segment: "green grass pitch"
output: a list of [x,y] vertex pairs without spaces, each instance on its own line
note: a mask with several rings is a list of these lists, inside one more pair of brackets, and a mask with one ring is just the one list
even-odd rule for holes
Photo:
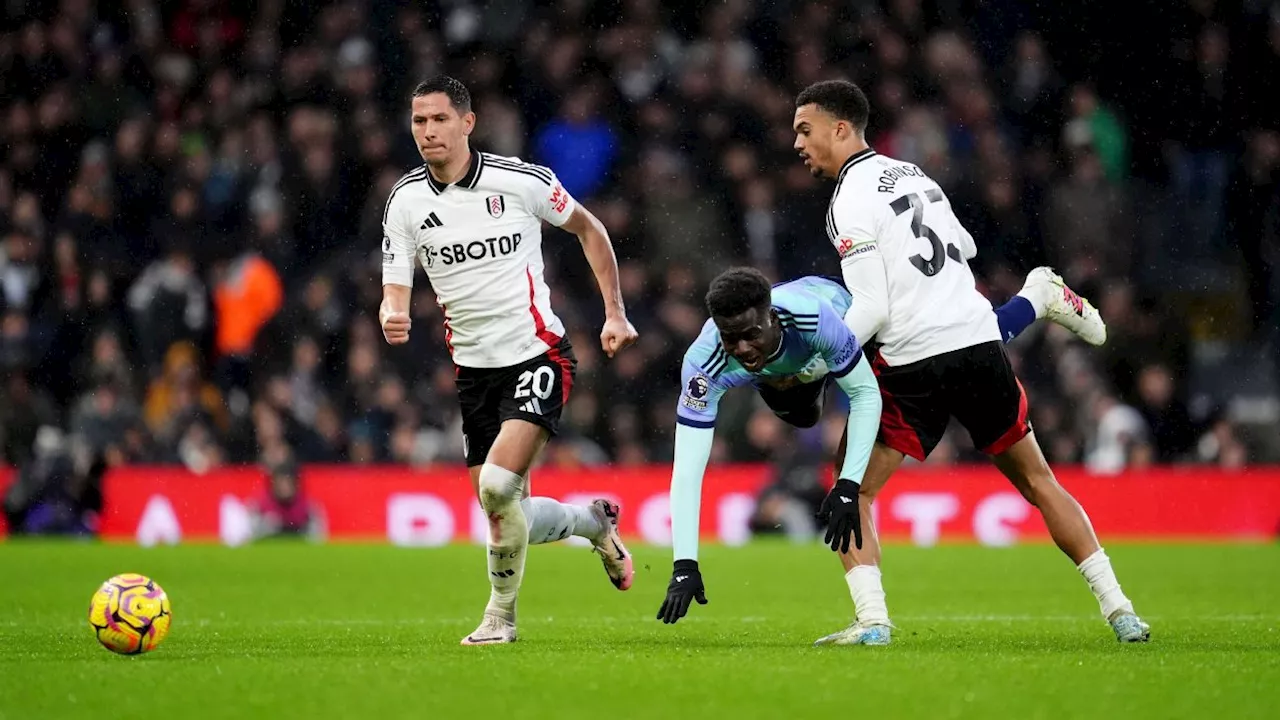
[[[1280,547],[1273,545],[1113,545],[1108,548],[1126,590],[1153,625],[1152,644],[1120,647],[1098,616],[1095,602],[1070,564],[1051,546],[886,548],[885,585],[898,632],[888,648],[811,648],[811,640],[846,624],[852,607],[835,558],[823,547],[764,542],[740,548],[705,547],[702,560],[710,603],[674,627],[653,620],[669,578],[670,554],[663,548],[636,548],[637,581],[627,594],[612,589],[591,552],[579,547],[537,547],[530,554],[521,604],[521,641],[513,646],[462,648],[457,641],[475,626],[488,593],[482,547],[417,550],[368,545],[310,545],[277,543],[234,549],[210,546],[143,549],[122,545],[10,542],[0,547],[0,720],[139,717],[174,718],[676,718],[1206,718],[1277,717],[1280,700]],[[174,605],[174,627],[162,648],[144,657],[119,657],[98,646],[86,622],[87,603],[98,582],[125,571],[147,573],[164,586]]]

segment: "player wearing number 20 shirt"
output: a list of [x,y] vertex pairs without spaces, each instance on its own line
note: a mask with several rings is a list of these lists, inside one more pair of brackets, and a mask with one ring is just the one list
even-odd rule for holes
[[426,164],[406,174],[392,189],[383,216],[383,301],[378,313],[385,338],[392,346],[407,343],[411,326],[410,307],[415,262],[423,266],[444,315],[445,339],[457,369],[456,384],[463,417],[464,450],[471,480],[488,521],[487,556],[491,593],[480,626],[461,641],[465,645],[501,644],[516,641],[516,606],[528,546],[578,536],[590,540],[614,586],[625,591],[633,581],[633,564],[618,535],[619,505],[603,497],[584,507],[530,494],[529,471],[555,429],[570,394],[576,364],[562,324],[551,309],[541,250],[542,220],[576,235],[599,283],[605,306],[605,322],[600,336],[602,349],[609,357],[636,341],[636,332],[625,316],[614,255],[607,231],[595,216],[575,202],[550,169],[511,158],[473,151],[468,141],[476,122],[468,89],[455,79],[441,75],[416,86],[411,102],[409,127]]
[[[411,286],[415,263],[421,262],[444,316],[445,340],[458,371],[459,398],[463,405],[468,466],[482,464],[504,416],[523,417],[554,432],[561,406],[571,391],[576,362],[562,323],[550,307],[550,292],[543,276],[541,220],[560,226],[571,216],[576,204],[549,169],[473,150],[469,172],[454,185],[441,184],[424,168],[406,175],[393,190],[385,210],[383,249],[383,282]],[[500,397],[487,388],[509,374],[511,389]],[[488,413],[482,405],[501,404]]]

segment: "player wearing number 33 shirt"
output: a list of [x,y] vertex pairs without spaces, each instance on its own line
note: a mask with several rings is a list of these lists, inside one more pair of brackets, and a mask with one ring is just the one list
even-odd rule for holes
[[873,361],[883,403],[878,438],[859,485],[845,488],[861,507],[854,517],[869,527],[854,548],[838,536],[829,544],[840,552],[858,619],[847,628],[818,640],[819,644],[883,645],[890,643],[891,631],[879,569],[880,550],[869,512],[874,496],[907,456],[923,461],[940,441],[952,417],[968,430],[975,447],[992,457],[997,467],[1042,515],[1053,539],[1082,573],[1119,641],[1146,641],[1150,629],[1133,612],[1081,506],[1057,482],[1041,452],[1027,419],[1028,400],[1001,343],[1042,316],[1060,323],[1096,345],[1106,337],[1098,314],[1048,269],[1033,270],[1020,296],[995,311],[978,291],[967,261],[978,253],[975,241],[959,222],[943,190],[916,165],[877,154],[863,139],[871,108],[860,88],[848,81],[824,81],[806,88],[797,98],[794,118],[795,148],[813,174],[836,181],[826,221],[828,237],[840,255],[843,276],[853,299],[845,320],[861,343],[879,342]]

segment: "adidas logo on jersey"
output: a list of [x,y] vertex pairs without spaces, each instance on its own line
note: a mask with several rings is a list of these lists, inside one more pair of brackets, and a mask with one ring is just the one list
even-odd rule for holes
[[423,222],[419,229],[425,229],[439,227],[443,225],[442,221],[438,217],[435,212],[431,212],[427,218]]
[[537,398],[533,398],[520,407],[520,411],[532,414],[542,415],[543,413]]

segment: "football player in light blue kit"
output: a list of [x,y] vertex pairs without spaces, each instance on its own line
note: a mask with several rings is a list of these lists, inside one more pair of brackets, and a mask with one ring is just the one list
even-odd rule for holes
[[[852,299],[842,282],[820,277],[805,277],[771,287],[765,276],[751,268],[733,268],[719,275],[711,284],[705,300],[711,319],[685,354],[681,376],[682,392],[678,406],[671,502],[674,572],[658,618],[672,624],[685,615],[692,601],[707,603],[697,561],[701,485],[713,444],[714,428],[721,396],[732,387],[754,386],[766,403],[781,419],[797,427],[812,427],[820,420],[824,390],[832,380],[849,398],[847,441],[837,467],[837,477],[858,483],[866,469],[879,426],[882,402],[877,381],[863,350],[843,319]],[[860,546],[862,529],[856,519],[857,497],[842,497],[835,487],[822,503],[821,514],[827,522],[827,543],[841,536],[847,549],[851,532]]]

